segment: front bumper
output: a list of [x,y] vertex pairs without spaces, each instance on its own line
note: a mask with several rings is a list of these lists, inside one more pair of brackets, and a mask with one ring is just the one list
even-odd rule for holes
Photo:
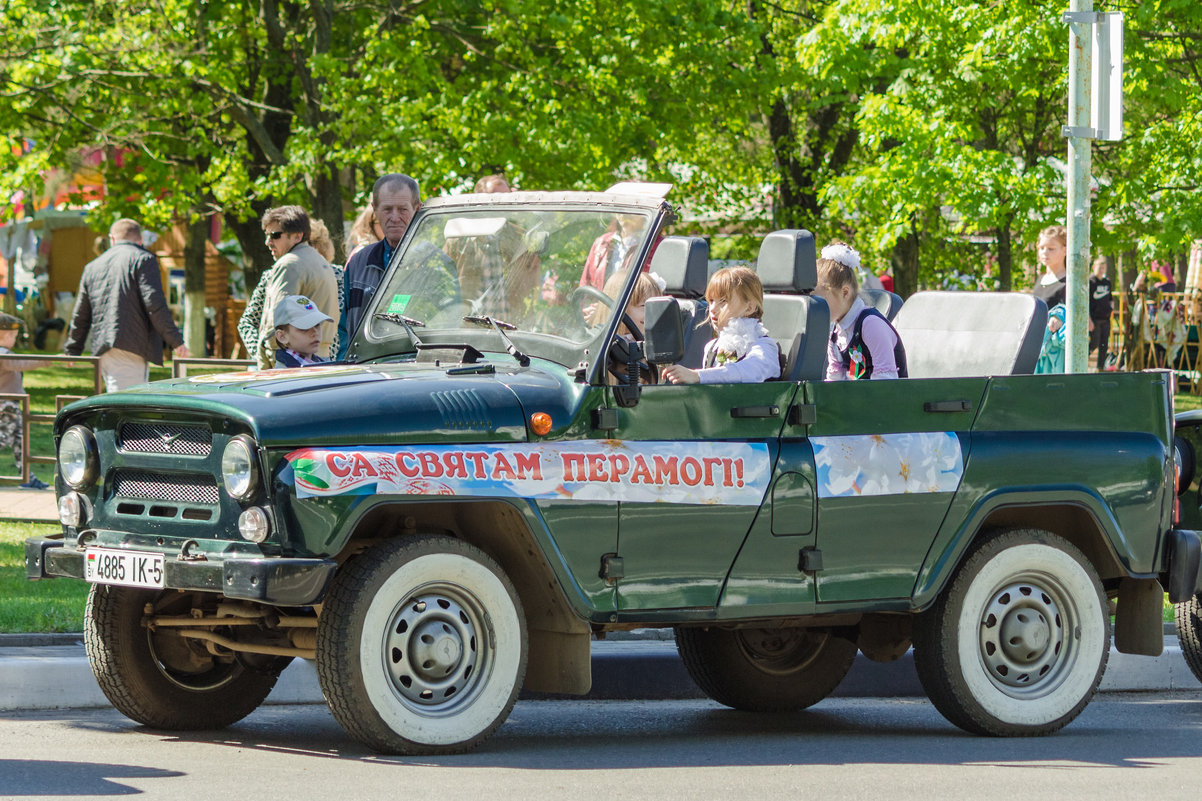
[[[210,556],[194,559],[166,558],[164,566],[164,588],[218,593],[228,598],[255,601],[281,606],[307,606],[321,601],[337,566],[335,561],[326,559],[245,557],[239,556],[216,557]],[[62,539],[30,538],[25,541],[25,559],[27,578],[36,579],[62,577],[83,579],[85,551],[65,543]]]
[[1180,529],[1173,529],[1168,534],[1165,545],[1166,566],[1164,585],[1171,603],[1182,603],[1193,597],[1202,583],[1202,536],[1196,531]]

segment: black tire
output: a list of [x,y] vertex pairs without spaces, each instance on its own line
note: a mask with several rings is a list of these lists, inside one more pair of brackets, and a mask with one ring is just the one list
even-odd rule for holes
[[1110,627],[1107,601],[1095,570],[1076,547],[1054,534],[1038,530],[1006,530],[984,538],[960,566],[937,603],[917,618],[914,630],[915,667],[928,697],[948,720],[968,732],[994,736],[1037,736],[1057,731],[1074,719],[1090,701],[1103,675],[1109,653]]
[[1198,594],[1189,600],[1176,606],[1175,611],[1177,634],[1182,652],[1188,666],[1198,680],[1202,682],[1202,594]]
[[335,718],[351,736],[378,752],[408,755],[450,754],[470,750],[489,736],[508,716],[522,686],[527,662],[526,621],[512,582],[491,558],[474,546],[447,536],[426,536],[385,542],[358,555],[339,570],[324,603],[317,631],[317,671],[324,695]]
[[146,604],[154,604],[156,614],[186,614],[192,607],[192,596],[184,594],[96,584],[90,588],[85,614],[84,637],[87,656],[100,688],[115,708],[134,721],[156,728],[170,730],[218,730],[242,719],[262,704],[290,659],[260,657],[264,666],[251,669],[241,658],[219,659],[208,653],[202,645],[165,633],[154,633],[141,624]]
[[740,710],[758,712],[785,712],[803,709],[821,701],[833,692],[850,669],[857,651],[854,643],[825,629],[808,628],[733,629],[682,627],[675,629],[678,651],[690,676],[707,696],[724,705]]

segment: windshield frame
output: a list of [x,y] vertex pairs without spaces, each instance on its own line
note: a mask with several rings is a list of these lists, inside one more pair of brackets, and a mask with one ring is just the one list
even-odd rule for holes
[[[647,217],[648,223],[640,237],[634,263],[645,264],[652,247],[674,216],[674,209],[660,197],[581,192],[513,192],[432,198],[424,203],[414,217],[385,270],[379,286],[388,286],[418,232],[429,217],[456,212],[496,211],[497,215],[514,211],[587,211],[617,214],[628,213]],[[605,353],[621,321],[621,314],[610,314],[606,323],[592,338],[579,342],[545,333],[519,330],[507,332],[519,348],[533,358],[552,361],[574,370],[581,362],[587,362],[588,383],[604,383]],[[403,328],[391,337],[373,334],[373,316],[385,309],[384,292],[377,292],[369,302],[360,327],[353,335],[347,351],[347,360],[355,362],[390,361],[412,358],[418,350]],[[506,351],[506,343],[490,328],[422,328],[421,341],[430,346],[471,345],[499,363],[517,364]],[[631,293],[636,275],[632,271],[613,307],[623,310]]]

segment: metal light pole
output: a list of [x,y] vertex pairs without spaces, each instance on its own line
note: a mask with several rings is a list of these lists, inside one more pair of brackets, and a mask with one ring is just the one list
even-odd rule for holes
[[1091,140],[1094,133],[1091,127],[1091,97],[1093,14],[1092,0],[1070,0],[1070,12],[1064,16],[1069,23],[1069,67],[1068,124],[1064,130],[1068,140],[1067,231],[1067,284],[1066,288],[1067,334],[1066,373],[1086,372],[1088,360],[1088,270],[1090,247],[1090,205]]

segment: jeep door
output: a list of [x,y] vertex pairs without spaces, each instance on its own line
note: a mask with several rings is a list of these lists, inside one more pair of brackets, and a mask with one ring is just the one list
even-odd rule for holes
[[657,495],[646,494],[620,502],[617,553],[621,560],[622,578],[616,581],[620,619],[655,618],[651,610],[676,610],[668,615],[677,618],[684,609],[708,610],[715,606],[728,573],[763,502],[779,452],[778,436],[798,386],[785,381],[759,384],[693,385],[656,385],[643,387],[638,403],[634,407],[617,409],[618,428],[613,433],[636,455],[644,456],[653,481],[664,490]]
[[823,603],[872,599],[910,599],[918,572],[959,485],[969,453],[969,433],[986,388],[987,378],[949,378],[805,383],[803,393],[815,419],[806,432],[816,460],[817,544],[823,568],[816,573],[818,602]]

